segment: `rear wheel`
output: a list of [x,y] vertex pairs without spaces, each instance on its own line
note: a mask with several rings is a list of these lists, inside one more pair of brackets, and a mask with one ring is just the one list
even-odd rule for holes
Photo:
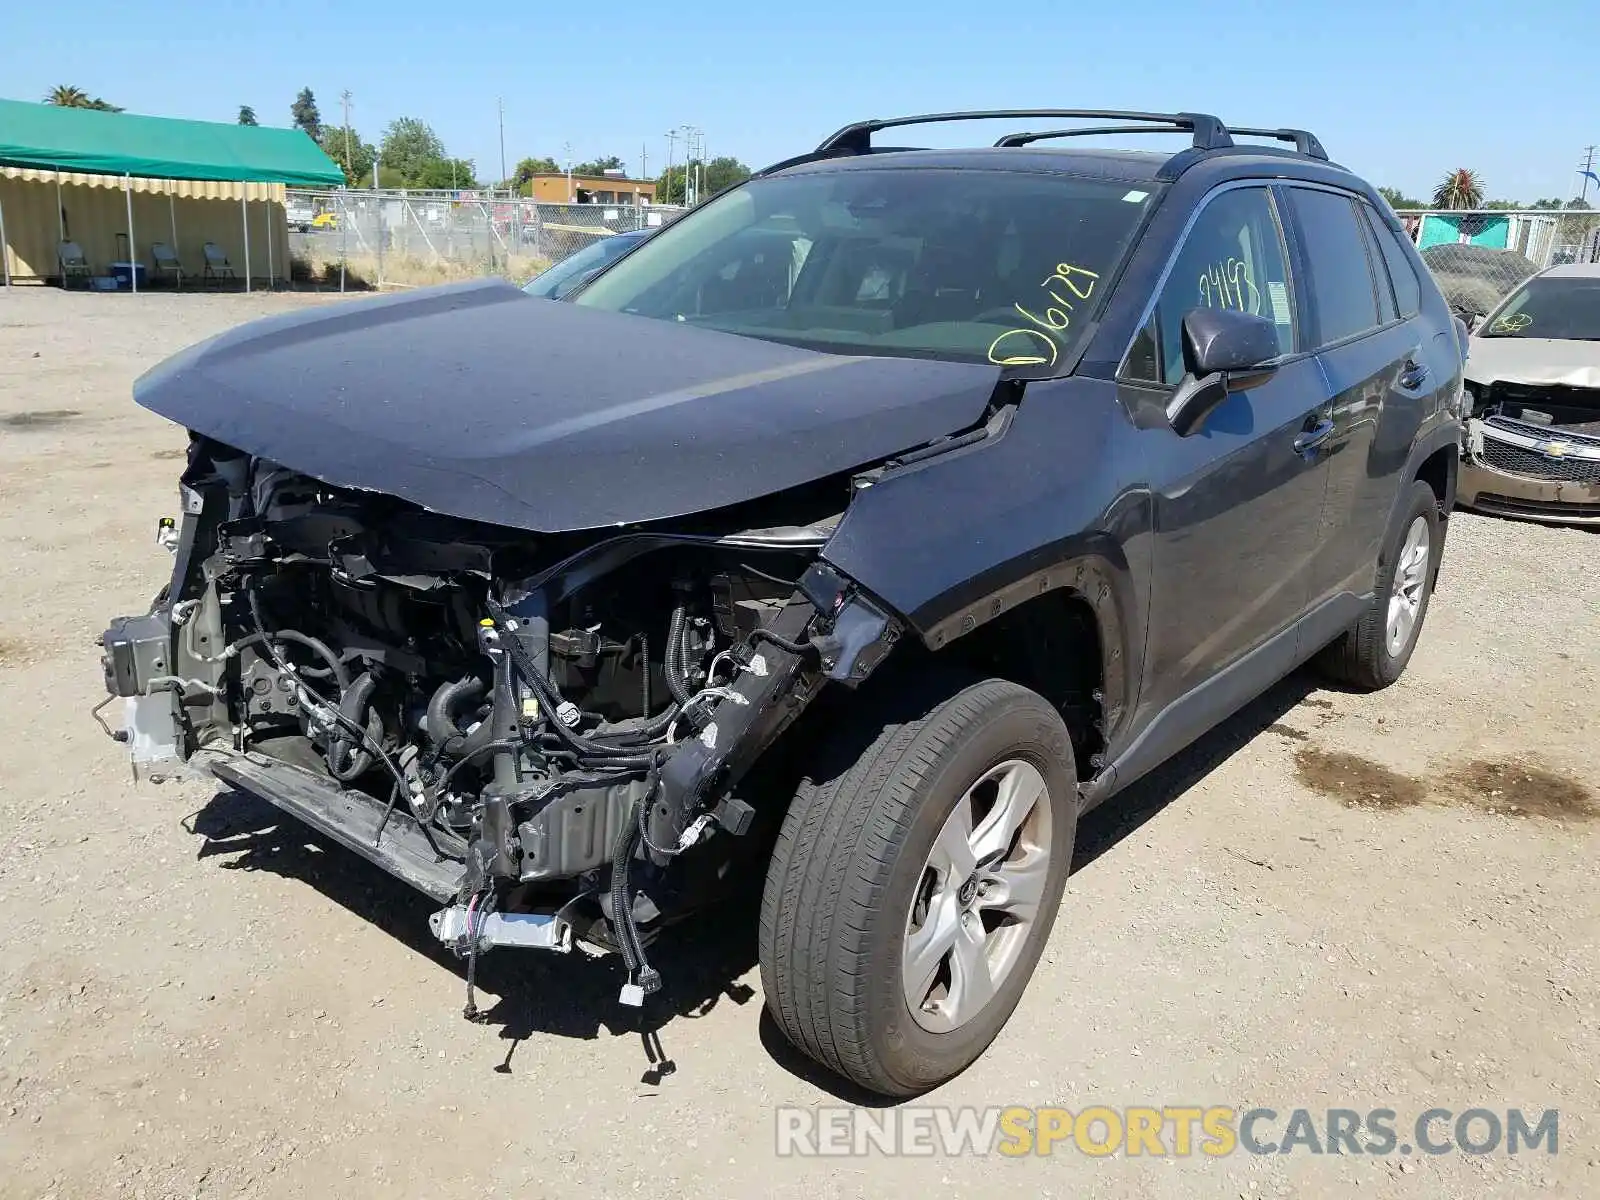
[[787,1037],[806,1054],[861,1086],[884,1095],[914,1095],[956,1075],[986,1050],[1014,1010],[1043,950],[1070,867],[1079,804],[1070,737],[1058,713],[1044,698],[1015,684],[994,679],[930,691],[928,679],[918,679],[840,724],[847,732],[824,750],[822,766],[802,783],[779,835],[764,892],[761,925],[761,970],[768,1007]]
[[1336,680],[1364,690],[1378,690],[1395,682],[1405,670],[1425,620],[1442,547],[1442,529],[1436,494],[1426,482],[1414,481],[1410,487],[1398,524],[1392,529],[1380,560],[1376,590],[1370,606],[1359,622],[1321,653],[1317,666]]

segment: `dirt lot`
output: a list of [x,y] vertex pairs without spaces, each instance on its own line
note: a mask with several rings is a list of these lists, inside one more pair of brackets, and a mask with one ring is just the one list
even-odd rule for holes
[[926,1100],[938,1104],[1210,1105],[1397,1110],[1402,1131],[1426,1108],[1560,1109],[1560,1154],[1089,1158],[1068,1147],[1050,1158],[776,1159],[773,1106],[843,1104],[763,1020],[748,912],[732,912],[655,954],[669,985],[652,1010],[671,1073],[652,1068],[638,1025],[615,1005],[616,967],[500,952],[483,963],[485,1024],[462,1020],[463,974],[426,936],[427,902],[362,862],[276,820],[270,807],[198,785],[133,788],[123,756],[87,715],[101,693],[95,640],[109,615],[140,609],[164,580],[170,561],[152,542],[156,516],[172,513],[183,434],[130,403],[131,379],[173,350],[236,322],[315,300],[299,296],[84,296],[23,289],[0,297],[0,957],[0,1197],[720,1195],[824,1196],[922,1192],[1141,1197],[1600,1195],[1600,807],[1600,721],[1600,536],[1459,515],[1453,522],[1441,589],[1408,676],[1381,696],[1342,695],[1297,675],[1089,824],[1047,958],[1010,1027],[979,1066]]

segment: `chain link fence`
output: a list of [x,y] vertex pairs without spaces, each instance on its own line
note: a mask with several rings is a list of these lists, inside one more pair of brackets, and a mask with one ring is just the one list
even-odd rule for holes
[[286,195],[292,272],[296,282],[351,288],[420,286],[498,273],[519,283],[600,237],[666,224],[683,210],[665,205],[548,204],[496,191],[314,191],[290,189]]
[[1600,210],[1401,210],[1397,213],[1453,309],[1482,316],[1532,274],[1554,265],[1600,262]]
[[[418,286],[498,273],[519,283],[601,237],[665,224],[684,210],[666,205],[550,204],[491,190],[441,191],[290,191],[286,195],[293,277],[298,282],[345,288]],[[1534,272],[1558,264],[1600,262],[1600,210],[1401,210],[1397,213],[1454,309],[1483,315]]]

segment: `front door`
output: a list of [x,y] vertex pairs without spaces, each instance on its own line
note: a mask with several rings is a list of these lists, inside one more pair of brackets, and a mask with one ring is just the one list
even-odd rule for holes
[[[1232,307],[1267,317],[1277,326],[1282,358],[1266,383],[1231,395],[1187,438],[1162,425],[1144,432],[1155,529],[1151,611],[1138,716],[1146,723],[1188,696],[1187,714],[1167,713],[1180,742],[1219,719],[1211,704],[1193,704],[1202,685],[1216,683],[1242,700],[1291,667],[1296,646],[1290,631],[1306,608],[1327,479],[1328,394],[1320,367],[1301,345],[1296,291],[1274,196],[1267,187],[1232,187],[1213,195],[1195,221],[1165,281],[1153,314],[1134,346],[1122,374],[1170,389],[1184,377],[1181,318],[1197,307]],[[1232,666],[1240,688],[1229,689],[1220,674]]]

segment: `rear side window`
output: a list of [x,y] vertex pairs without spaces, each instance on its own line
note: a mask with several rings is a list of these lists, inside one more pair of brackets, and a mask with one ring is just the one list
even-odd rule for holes
[[1187,313],[1201,307],[1228,308],[1263,316],[1275,324],[1281,354],[1295,352],[1294,304],[1283,242],[1271,194],[1264,188],[1235,188],[1216,195],[1201,211],[1177,255],[1150,318],[1131,346],[1122,374],[1127,378],[1174,385],[1185,375],[1182,347],[1182,320]]
[[1292,201],[1298,217],[1309,267],[1309,286],[1319,323],[1319,344],[1326,345],[1371,330],[1379,324],[1375,287],[1353,201],[1339,194],[1302,188],[1291,188]]
[[1362,205],[1371,232],[1379,249],[1392,283],[1401,318],[1409,318],[1419,311],[1421,295],[1420,285],[1410,258],[1400,243],[1400,235],[1388,227],[1368,205]]
[[1395,296],[1390,282],[1389,273],[1383,261],[1376,234],[1369,219],[1365,219],[1366,205],[1358,202],[1357,207],[1365,215],[1357,221],[1362,232],[1369,264],[1375,281],[1380,320],[1384,324],[1392,323],[1398,319]]

